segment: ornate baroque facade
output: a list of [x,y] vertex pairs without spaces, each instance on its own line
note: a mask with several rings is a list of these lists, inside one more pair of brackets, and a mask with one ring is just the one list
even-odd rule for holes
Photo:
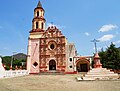
[[44,10],[39,0],[37,7],[34,10],[34,17],[32,23],[32,29],[30,32],[30,34],[28,42],[28,49],[27,66],[27,70],[29,70],[29,73],[36,74],[43,72],[57,72],[70,73],[85,72],[89,70],[90,68],[90,58],[92,57],[85,57],[77,56],[77,54],[74,43],[69,43],[66,38],[57,27],[53,25],[48,27],[46,31],[46,29],[45,25],[46,21],[44,17]]

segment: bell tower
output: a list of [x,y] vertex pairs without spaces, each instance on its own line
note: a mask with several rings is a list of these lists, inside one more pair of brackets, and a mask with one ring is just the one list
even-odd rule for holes
[[39,1],[37,6],[34,10],[34,17],[32,21],[32,31],[31,29],[30,34],[28,40],[28,51],[27,55],[28,53],[27,60],[27,69],[29,72],[30,73],[39,73],[40,69],[39,71],[40,61],[39,61],[40,59],[40,51],[39,53],[40,49],[40,44],[41,40],[40,39],[45,37],[43,36],[46,30],[45,29],[45,23],[46,21],[44,17],[44,12],[45,12],[40,1]]
[[46,21],[44,17],[44,12],[45,12],[40,1],[39,1],[37,6],[34,10],[34,17],[32,21],[32,31],[30,31],[30,33],[37,32],[44,32],[45,30],[45,23]]

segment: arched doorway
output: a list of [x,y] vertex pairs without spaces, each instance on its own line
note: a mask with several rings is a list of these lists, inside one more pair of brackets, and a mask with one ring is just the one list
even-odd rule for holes
[[49,70],[56,70],[56,64],[55,60],[50,60],[49,63]]
[[77,64],[76,65],[76,70],[79,72],[88,72],[88,71],[90,67],[89,66],[89,62],[86,60],[78,60]]

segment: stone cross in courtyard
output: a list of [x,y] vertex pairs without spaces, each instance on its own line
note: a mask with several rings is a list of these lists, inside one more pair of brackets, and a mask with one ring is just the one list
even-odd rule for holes
[[93,42],[95,46],[95,53],[97,53],[97,47],[96,43],[100,41],[96,39],[95,39],[90,42]]

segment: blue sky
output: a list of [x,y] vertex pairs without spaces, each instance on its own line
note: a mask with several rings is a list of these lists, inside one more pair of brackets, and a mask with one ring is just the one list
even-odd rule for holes
[[[97,44],[98,50],[101,48],[105,48],[110,45],[111,41],[115,43],[116,47],[120,47],[120,0],[41,0],[42,5],[45,10],[46,26],[51,22],[52,22],[61,30],[64,35],[68,38],[69,42],[74,42],[76,46],[77,52],[78,50],[79,55],[93,55],[94,51],[94,44],[90,41],[94,39],[95,38],[100,40],[99,44],[98,42]],[[7,55],[12,55],[13,51],[14,52],[20,53],[19,52],[27,53],[27,48],[29,32],[31,29],[32,25],[32,21],[34,12],[34,8],[37,6],[38,0],[1,0],[0,3],[0,51],[0,55],[4,56]]]

